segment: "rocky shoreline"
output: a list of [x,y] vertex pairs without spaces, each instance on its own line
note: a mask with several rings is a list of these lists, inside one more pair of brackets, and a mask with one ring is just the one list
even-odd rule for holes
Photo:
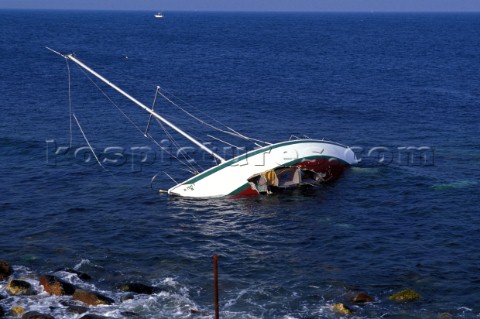
[[[110,305],[132,299],[137,294],[145,294],[150,295],[162,291],[158,288],[140,283],[123,283],[114,288],[118,291],[126,293],[122,297],[120,301],[116,301],[109,297],[97,292],[83,288],[77,286],[64,280],[53,274],[43,274],[36,278],[27,278],[38,282],[41,291],[37,291],[25,278],[15,278],[15,272],[8,262],[0,260],[0,283],[6,283],[5,292],[9,295],[5,296],[0,294],[0,300],[5,299],[9,296],[19,296],[27,298],[36,296],[39,294],[45,293],[51,296],[69,296],[71,299],[59,301],[73,317],[84,314],[80,319],[106,319],[115,317],[107,317],[95,314],[89,313],[93,308],[103,305]],[[22,319],[55,319],[50,313],[42,313],[16,305],[11,306],[10,309],[5,309],[0,305],[0,318],[9,317],[19,317]],[[70,273],[76,276],[84,282],[92,280],[91,275],[67,268],[58,270],[56,272],[61,271]],[[122,318],[143,318],[142,316],[133,312],[121,312]],[[201,312],[195,309],[191,309],[192,314]]]
[[[118,317],[103,316],[95,313],[96,307],[120,304],[132,299],[137,295],[150,295],[163,292],[160,288],[136,282],[121,283],[114,288],[116,292],[122,292],[121,297],[116,300],[85,287],[91,287],[92,276],[70,268],[60,269],[48,274],[25,278],[18,276],[8,262],[0,260],[0,284],[5,286],[5,296],[0,291],[0,318],[43,319],[55,319],[53,313],[54,307],[50,307],[51,313],[43,313],[18,305],[12,305],[6,310],[2,305],[2,300],[12,296],[32,299],[41,294],[51,296],[68,297],[58,301],[65,311],[73,317],[82,316],[78,319],[105,319]],[[382,301],[376,300],[365,292],[352,293],[347,304],[337,303],[330,306],[332,312],[340,317],[349,316],[355,316],[355,308],[370,303],[377,303]],[[387,300],[400,303],[413,302],[423,298],[420,294],[410,289],[405,289],[390,295]],[[78,278],[79,282],[84,282],[86,285],[70,283],[55,274],[60,272],[67,273]],[[130,318],[139,319],[144,317],[136,312],[124,311],[120,313],[121,318]],[[207,313],[190,307],[190,315],[209,316]],[[449,313],[439,313],[438,318],[449,319],[454,316]],[[35,283],[36,288],[31,285],[32,279]]]

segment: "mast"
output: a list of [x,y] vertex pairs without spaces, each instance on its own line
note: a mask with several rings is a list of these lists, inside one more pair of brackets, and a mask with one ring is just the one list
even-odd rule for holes
[[220,156],[191,136],[163,117],[158,114],[121,89],[99,74],[90,68],[73,56],[73,53],[63,57],[74,62],[81,67],[117,91],[124,96],[159,120],[168,126],[173,129],[196,145],[222,162],[226,161]]

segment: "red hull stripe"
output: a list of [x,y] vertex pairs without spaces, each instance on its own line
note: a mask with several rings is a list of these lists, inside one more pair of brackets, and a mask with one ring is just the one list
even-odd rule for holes
[[246,183],[229,194],[229,195],[233,195],[235,197],[254,196],[259,195],[258,191],[254,190],[251,186],[250,183]]

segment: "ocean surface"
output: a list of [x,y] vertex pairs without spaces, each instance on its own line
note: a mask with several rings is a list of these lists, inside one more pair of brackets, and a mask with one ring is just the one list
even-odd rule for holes
[[[331,305],[342,302],[353,310],[352,318],[460,318],[480,318],[480,14],[377,14],[239,13],[165,13],[165,19],[154,19],[151,12],[0,11],[0,258],[13,265],[15,277],[29,281],[39,293],[34,296],[9,296],[5,290],[6,282],[0,282],[0,305],[7,312],[13,305],[50,314],[57,318],[81,318],[65,307],[72,297],[49,297],[37,282],[40,274],[54,274],[81,287],[102,293],[116,301],[112,306],[90,307],[89,313],[115,318],[214,318],[212,256],[219,255],[220,318],[338,318]],[[173,197],[157,192],[191,176],[187,168],[143,136],[149,118],[146,113],[105,86],[86,77],[79,68],[44,47],[72,54],[147,105],[152,105],[157,85],[182,108],[157,99],[154,109],[221,153],[229,151],[207,133],[242,147],[251,148],[249,141],[233,141],[190,118],[183,109],[213,124],[222,123],[246,135],[271,143],[289,139],[291,135],[327,139],[352,146],[361,161],[335,182],[307,192],[258,197],[192,200]],[[124,282],[137,282],[157,287],[159,292],[123,301],[125,293],[115,288]],[[150,132],[175,155],[179,147],[192,147],[190,142],[174,135],[179,145],[170,145],[158,124],[152,121]],[[423,296],[415,302],[390,302],[389,295],[409,287]],[[204,169],[214,164],[207,154],[188,148],[187,152]],[[376,301],[358,306],[350,299],[363,290]],[[60,269],[73,268],[93,277],[86,282]],[[104,165],[97,164],[83,135]]]

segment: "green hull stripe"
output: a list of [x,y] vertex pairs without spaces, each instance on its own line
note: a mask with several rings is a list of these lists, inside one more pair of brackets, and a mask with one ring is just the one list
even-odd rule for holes
[[251,187],[249,183],[245,183],[247,184],[244,184],[235,190],[228,194],[229,195],[236,195],[240,193],[246,189]]
[[[300,141],[293,141],[283,142],[261,148],[260,149],[251,151],[223,163],[199,174],[189,179],[182,183],[177,185],[192,184],[197,182],[215,173],[220,170],[244,160],[248,157],[254,156],[258,154],[266,152],[276,148],[294,144],[310,143],[314,142],[318,142],[340,146],[346,148],[346,146],[333,142],[324,141],[318,140],[302,140]],[[315,159],[318,158],[327,157],[325,156],[313,156],[311,157],[306,157]],[[303,159],[294,160],[299,162],[305,160]]]

